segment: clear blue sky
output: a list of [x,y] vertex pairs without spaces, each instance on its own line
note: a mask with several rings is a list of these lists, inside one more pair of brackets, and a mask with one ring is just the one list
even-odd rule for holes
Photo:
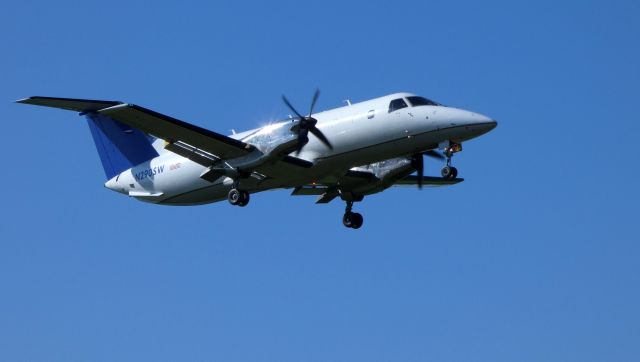
[[[0,14],[0,103],[3,200],[0,209],[0,361],[640,361],[640,262],[638,160],[640,57],[640,5],[635,1],[454,2],[450,1],[350,2],[150,2],[6,2]],[[367,198],[355,208],[365,215],[365,226],[357,232],[341,226],[344,204],[314,205],[314,198],[292,198],[286,190],[255,195],[249,208],[231,208],[226,202],[198,207],[172,208],[141,203],[105,189],[103,172],[85,121],[71,112],[12,104],[13,100],[34,95],[126,100],[220,132],[253,128],[288,113],[279,97],[285,92],[295,104],[305,107],[315,87],[321,87],[320,110],[401,90],[415,92],[438,101],[487,114],[501,122],[494,132],[468,143],[454,161],[466,181],[454,187],[432,190],[397,189]],[[435,175],[441,166],[431,161],[425,168]]]

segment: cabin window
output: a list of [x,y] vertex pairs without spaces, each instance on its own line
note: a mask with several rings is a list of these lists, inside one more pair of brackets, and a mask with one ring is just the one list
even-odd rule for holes
[[370,119],[374,118],[375,114],[375,110],[370,110],[367,114],[367,118]]
[[408,106],[405,101],[401,98],[390,101],[389,112],[390,113],[397,110],[408,107]]

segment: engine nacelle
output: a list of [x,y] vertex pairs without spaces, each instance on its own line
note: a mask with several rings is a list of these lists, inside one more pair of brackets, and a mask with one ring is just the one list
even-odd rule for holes
[[400,157],[374,163],[364,166],[351,169],[354,171],[366,172],[372,174],[376,177],[372,181],[360,186],[355,187],[352,191],[359,194],[366,195],[377,193],[382,191],[390,187],[398,180],[406,177],[415,171],[411,157]]
[[298,133],[293,130],[299,122],[299,120],[293,120],[295,121],[290,121],[272,124],[262,128],[255,133],[247,137],[242,141],[253,145],[265,155],[276,158],[281,157],[295,150],[298,143]]

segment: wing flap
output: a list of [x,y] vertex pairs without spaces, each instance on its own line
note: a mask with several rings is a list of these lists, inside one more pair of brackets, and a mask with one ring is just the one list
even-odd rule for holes
[[329,189],[328,191],[323,194],[316,200],[316,204],[326,204],[330,202],[334,199],[339,196],[339,191],[335,189]]
[[174,143],[167,143],[164,148],[201,165],[207,167],[211,166],[220,161],[220,159],[210,154],[204,152],[196,148],[190,146],[181,142],[176,142]]
[[328,188],[329,187],[323,186],[316,186],[310,185],[308,186],[301,186],[297,187],[292,191],[291,195],[296,196],[322,195],[323,194],[327,192]]
[[[439,177],[427,176],[423,176],[423,186],[430,187],[444,186],[457,184],[465,180],[461,178],[451,179],[446,179]],[[394,184],[394,186],[414,186],[418,184],[418,177],[415,175],[410,175],[398,180]]]

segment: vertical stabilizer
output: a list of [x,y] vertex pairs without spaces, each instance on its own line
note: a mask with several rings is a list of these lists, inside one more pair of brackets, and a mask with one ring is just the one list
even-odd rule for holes
[[123,171],[158,156],[158,153],[152,145],[154,139],[141,131],[123,124],[107,116],[101,115],[94,113],[88,113],[86,116],[92,136],[108,180],[119,174]]

